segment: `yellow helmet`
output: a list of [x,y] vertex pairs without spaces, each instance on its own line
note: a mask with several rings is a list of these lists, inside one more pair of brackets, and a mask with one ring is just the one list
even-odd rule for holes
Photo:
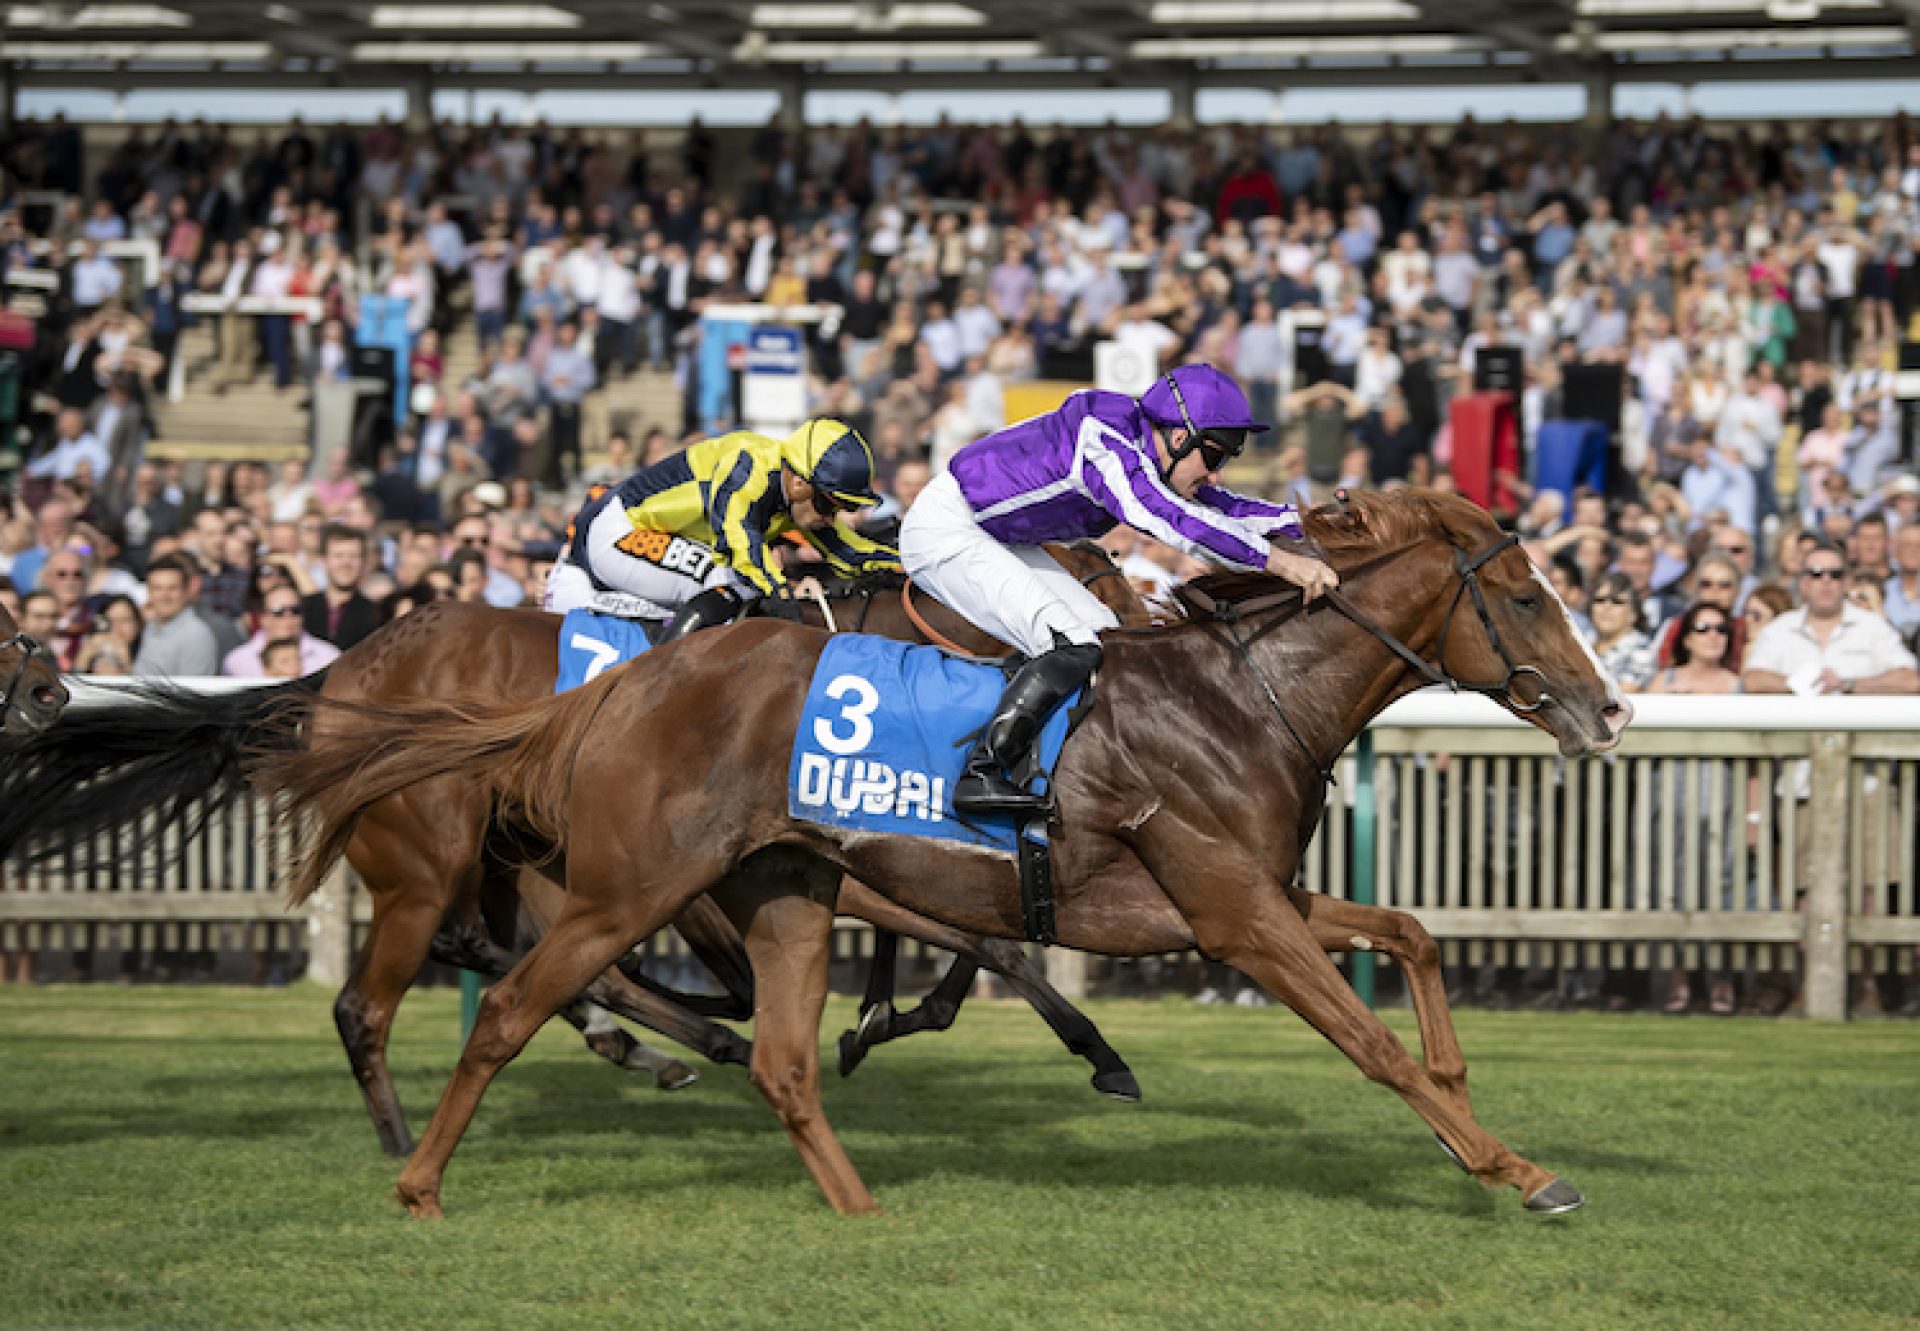
[[871,447],[858,431],[840,421],[823,418],[810,420],[784,442],[781,453],[787,464],[835,507],[845,509],[869,507],[881,502],[873,489],[874,462]]

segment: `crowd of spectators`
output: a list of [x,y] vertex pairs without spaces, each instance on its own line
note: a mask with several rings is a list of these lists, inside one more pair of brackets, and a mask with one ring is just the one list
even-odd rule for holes
[[[1093,344],[1116,340],[1161,367],[1202,359],[1235,374],[1280,429],[1235,484],[1312,503],[1339,486],[1453,485],[1452,409],[1489,347],[1520,349],[1520,455],[1510,519],[1628,689],[1661,692],[1915,693],[1920,610],[1920,493],[1895,391],[1898,356],[1919,299],[1920,133],[1902,115],[1885,121],[1731,126],[1668,119],[1591,129],[1505,126],[1029,130],[1025,125],[764,129],[724,141],[695,122],[676,145],[512,125],[290,129],[247,136],[200,122],[134,130],[91,169],[82,135],[64,122],[19,125],[2,146],[9,189],[65,192],[61,209],[0,208],[0,263],[59,275],[35,389],[51,408],[0,529],[0,599],[81,670],[298,675],[423,601],[446,595],[510,606],[532,600],[582,490],[738,421],[699,417],[699,313],[711,300],[811,307],[809,409],[853,421],[874,441],[888,524],[963,445],[1006,423],[1008,386],[1042,378],[1090,379]],[[155,420],[150,387],[172,360],[188,292],[317,298],[323,318],[222,319],[219,381],[248,377],[262,359],[282,385],[348,374],[357,303],[368,292],[407,300],[416,409],[378,459],[187,467],[141,460]],[[1541,428],[1565,415],[1568,377],[1584,366],[1618,366],[1621,399],[1604,489],[1534,489]],[[676,373],[687,411],[676,433],[582,441],[582,395],[643,365]],[[1196,568],[1176,553],[1120,532],[1113,545],[1143,589],[1161,591]],[[131,235],[160,245],[166,274],[143,295],[98,248]],[[441,348],[470,335],[481,349],[474,373],[452,383]]]
[[[648,363],[683,375],[689,439],[736,422],[692,419],[699,312],[710,299],[830,307],[810,329],[812,409],[859,423],[876,444],[887,521],[959,449],[1006,420],[1006,385],[1038,376],[1088,376],[1091,342],[1117,339],[1159,365],[1204,358],[1241,378],[1261,411],[1284,423],[1253,484],[1310,501],[1341,485],[1452,484],[1450,409],[1490,345],[1523,350],[1516,524],[1632,688],[1702,688],[1674,659],[1689,607],[1720,600],[1740,618],[1723,665],[1738,673],[1764,614],[1798,625],[1815,538],[1842,551],[1848,606],[1909,636],[1920,627],[1920,536],[1898,536],[1920,510],[1892,369],[1916,296],[1920,139],[1900,116],[1886,123],[1722,128],[1698,121],[1623,122],[1597,134],[1462,122],[1447,129],[1105,129],[1031,134],[1024,126],[762,130],[732,142],[732,162],[696,120],[673,150],[542,127],[293,127],[248,138],[205,122],[134,130],[90,172],[81,133],[63,122],[21,125],[3,145],[11,192],[63,191],[63,207],[0,212],[8,269],[47,267],[61,276],[40,372],[45,431],[0,544],[15,598],[79,580],[41,565],[64,541],[84,562],[84,594],[54,606],[74,665],[108,594],[140,612],[156,561],[192,564],[185,599],[260,635],[276,577],[306,598],[305,633],[340,647],[428,592],[531,598],[581,488],[677,448],[664,433],[582,457],[580,400],[593,384]],[[319,328],[293,316],[222,328],[220,382],[251,374],[258,349],[278,380],[347,374],[356,302],[368,291],[409,301],[417,411],[377,459],[182,469],[141,461],[157,415],[146,388],[174,354],[182,290],[318,298]],[[1619,365],[1624,395],[1604,494],[1528,489],[1537,430],[1563,413],[1564,378],[1575,365]],[[167,277],[142,300],[97,248],[130,235],[151,238],[167,258]],[[1122,557],[1156,591],[1193,567],[1142,542]],[[470,328],[483,357],[464,382],[444,382],[444,341]],[[175,631],[169,665],[205,666],[213,647]],[[1908,673],[1879,671],[1815,688],[1907,688]],[[1741,675],[1745,688],[1810,687],[1792,671]],[[1319,326],[1319,354],[1297,366],[1295,326]],[[1619,578],[1632,581],[1632,616],[1616,613]]]

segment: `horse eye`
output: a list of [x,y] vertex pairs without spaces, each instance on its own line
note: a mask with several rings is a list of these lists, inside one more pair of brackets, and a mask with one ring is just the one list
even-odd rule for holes
[[1531,613],[1539,610],[1540,602],[1537,596],[1531,595],[1523,595],[1515,598],[1514,603],[1517,608],[1523,611]]

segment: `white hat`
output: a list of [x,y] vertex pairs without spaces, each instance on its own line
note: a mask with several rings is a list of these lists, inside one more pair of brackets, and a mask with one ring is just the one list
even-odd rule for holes
[[498,482],[489,480],[474,486],[471,492],[475,501],[484,507],[492,509],[504,509],[508,502],[508,493],[505,487]]

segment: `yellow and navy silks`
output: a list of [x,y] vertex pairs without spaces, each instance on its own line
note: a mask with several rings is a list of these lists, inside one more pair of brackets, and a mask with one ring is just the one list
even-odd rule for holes
[[859,433],[837,421],[815,420],[784,441],[741,430],[703,441],[622,481],[592,506],[596,512],[607,503],[619,503],[635,528],[635,553],[647,558],[646,541],[678,535],[711,547],[719,559],[763,594],[773,594],[786,580],[769,553],[768,543],[794,530],[836,569],[847,574],[900,569],[898,552],[839,524],[821,533],[797,527],[789,516],[781,471],[788,466],[842,507],[863,507],[879,502],[871,487],[871,450]]

